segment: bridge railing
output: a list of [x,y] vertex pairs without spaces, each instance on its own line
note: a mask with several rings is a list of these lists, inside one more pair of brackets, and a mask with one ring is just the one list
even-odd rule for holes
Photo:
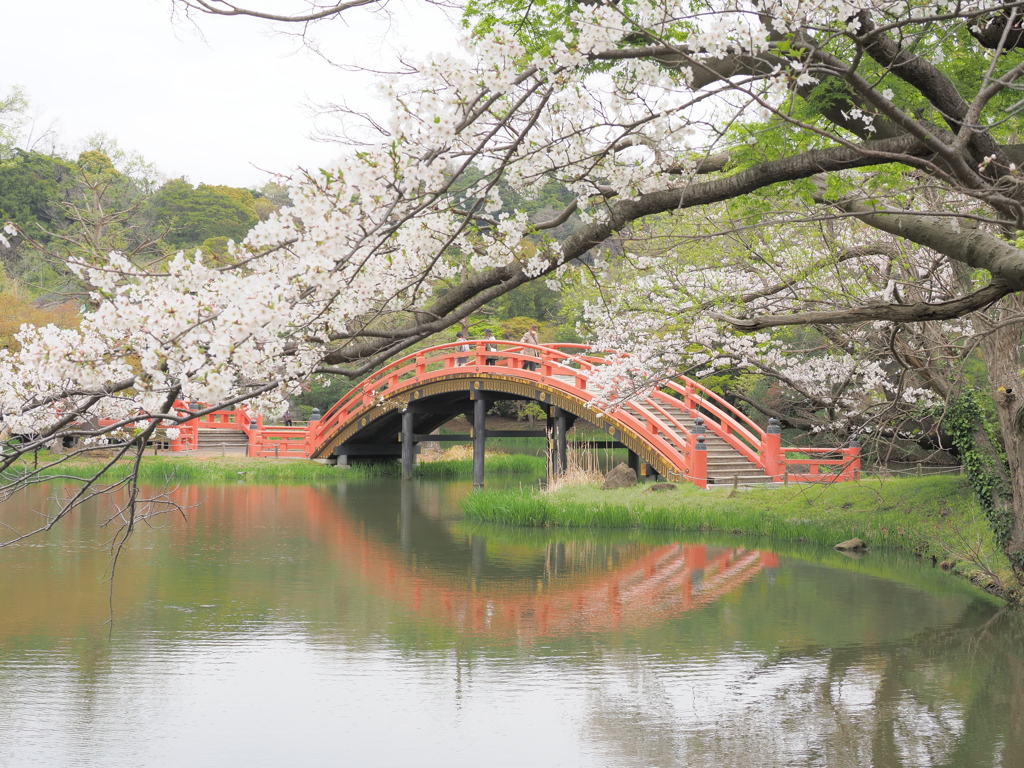
[[[542,382],[554,375],[574,376],[573,383],[561,382],[581,395],[585,394],[586,380],[585,372],[562,363],[567,354],[542,345],[533,345],[498,340],[490,342],[476,340],[469,342],[454,342],[427,348],[400,358],[373,374],[351,390],[326,412],[314,428],[313,441],[316,446],[358,413],[385,399],[389,394],[414,379],[425,381],[457,373],[474,372],[508,373],[515,370],[517,376]],[[467,344],[471,348],[466,352],[459,348]]]
[[[309,438],[312,451],[359,413],[386,399],[389,394],[414,380],[425,381],[458,373],[508,374],[514,371],[516,377],[543,383],[553,383],[589,404],[595,397],[588,389],[588,380],[595,368],[609,364],[609,359],[586,344],[565,343],[533,345],[501,340],[475,340],[445,343],[406,355],[368,377],[339,400],[319,422],[310,425]],[[623,408],[615,411],[614,419],[647,438],[656,449],[678,466],[683,475],[697,481],[706,474],[695,464],[696,435],[672,413],[672,409],[684,409],[691,418],[702,417],[709,430],[770,476],[779,480],[788,467],[809,467],[798,479],[839,477],[845,479],[859,474],[859,449],[844,449],[843,459],[835,458],[835,449],[812,449],[822,454],[821,458],[796,458],[796,449],[782,449],[778,434],[768,434],[763,428],[721,396],[688,377],[682,376],[664,383],[644,398],[631,401],[630,408],[641,414],[639,419]],[[829,473],[830,466],[842,466],[838,473]]]
[[[398,359],[365,380],[344,396],[330,409],[313,429],[312,442],[316,447],[360,412],[385,399],[390,393],[414,379],[424,381],[456,373],[473,372],[509,373],[514,371],[516,376],[544,383],[555,378],[558,386],[587,403],[594,399],[593,393],[587,391],[588,377],[595,367],[608,364],[602,356],[592,354],[591,346],[580,344],[531,345],[517,342],[476,340],[468,342],[453,342],[425,349]],[[661,392],[643,422],[625,411],[616,413],[616,418],[626,426],[647,437],[665,457],[683,457],[680,472],[692,477],[691,456],[694,440],[689,429],[667,410],[667,406],[680,400]],[[691,408],[705,401],[697,394],[696,383],[690,394]],[[670,430],[657,426],[667,421],[674,428]],[[742,434],[742,428],[736,425],[736,434]],[[715,406],[709,404],[709,410],[717,412]]]
[[[169,424],[156,432],[153,439],[164,441],[167,429],[175,429],[179,432],[177,438],[167,440],[171,451],[178,452],[195,450],[199,447],[198,442],[199,429],[216,429],[235,430],[244,432],[251,443],[262,426],[262,416],[255,416],[245,408],[213,411],[187,419],[190,414],[205,408],[206,404],[186,402],[178,399],[171,408],[175,415],[186,420],[178,424]],[[109,426],[118,422],[111,419],[99,419],[98,426]]]
[[[177,426],[179,434],[177,439],[171,441],[171,451],[176,452],[184,452],[198,450],[198,431],[199,429],[198,420],[193,419],[182,423]],[[174,403],[173,409],[178,416],[183,417],[188,416],[188,408],[187,404],[179,400]]]
[[[789,482],[813,482],[854,480],[860,478],[861,470],[860,448],[855,446],[838,449],[805,447],[786,447],[781,449],[783,456],[783,464]],[[803,467],[807,468],[805,472],[790,470]]]
[[312,451],[311,432],[307,427],[297,426],[264,426],[255,433],[250,441],[249,456],[272,458],[310,458]]
[[[200,429],[215,429],[240,431],[245,434],[250,445],[258,432],[263,426],[263,416],[251,413],[246,406],[236,408],[216,410],[201,414],[179,425],[179,439],[171,442],[171,451],[198,449],[198,434]],[[175,401],[174,408],[178,415],[184,417],[191,412],[203,411],[208,407],[206,403],[190,402]]]
[[[454,342],[429,348],[400,358],[366,379],[339,400],[313,428],[311,437],[314,448],[364,410],[387,398],[388,394],[415,379],[423,382],[455,373],[482,373],[507,374],[514,371],[517,377],[544,383],[553,383],[585,402],[593,401],[594,394],[587,391],[588,377],[596,366],[608,364],[603,357],[590,354],[591,347],[579,344],[534,345],[498,340],[492,341],[476,340],[469,342]],[[684,476],[697,478],[691,466],[694,438],[689,429],[665,409],[668,404],[678,400],[663,394],[660,402],[649,406],[653,412],[641,421],[626,411],[616,412],[616,419],[639,434],[644,434],[656,449],[672,461]],[[666,420],[674,429],[663,429]],[[701,399],[694,394],[691,399],[696,402]],[[469,350],[459,349],[468,344]]]
[[[149,442],[161,445],[166,444],[172,452],[179,452],[196,450],[198,443],[198,427],[194,419],[178,424],[169,424],[156,430]],[[182,401],[175,401],[171,409],[177,417],[188,417],[188,406]],[[98,419],[96,424],[100,427],[109,427],[119,423],[119,420],[111,419]],[[171,440],[167,436],[166,429],[177,429],[179,436]],[[142,419],[142,423],[150,423],[152,419]]]
[[[702,416],[708,428],[754,464],[764,469],[765,459],[764,430],[746,415],[727,402],[724,398],[688,377],[680,376],[663,383],[662,388],[671,390],[672,395],[656,388],[647,398],[660,404],[658,410],[665,406],[681,406],[693,417]],[[580,366],[590,368],[610,363],[605,357],[589,354],[593,348],[582,344],[558,344],[548,346],[574,354]],[[676,419],[664,414],[665,418],[676,427],[688,432]]]
[[[262,424],[262,416],[253,414],[245,405],[232,409],[223,409],[206,412],[192,418],[187,423],[197,428],[210,429],[221,429],[251,431],[260,428]],[[188,403],[180,400],[175,402],[174,407],[179,416],[187,416],[189,412],[205,411],[209,406],[205,403],[194,402]]]

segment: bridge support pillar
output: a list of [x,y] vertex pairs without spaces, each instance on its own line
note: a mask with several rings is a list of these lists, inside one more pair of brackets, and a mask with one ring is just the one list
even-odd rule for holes
[[484,488],[484,470],[486,437],[485,420],[487,408],[487,401],[478,393],[474,393],[473,428],[473,480],[474,488]]
[[560,476],[565,474],[567,470],[567,440],[568,420],[565,412],[561,408],[552,407],[549,415],[553,433],[551,437],[551,463],[553,476]]
[[627,463],[629,468],[633,469],[639,482],[641,475],[641,460],[639,455],[631,450],[628,450]]
[[416,453],[414,435],[414,422],[415,414],[410,408],[402,412],[401,431],[401,455],[402,479],[412,479]]

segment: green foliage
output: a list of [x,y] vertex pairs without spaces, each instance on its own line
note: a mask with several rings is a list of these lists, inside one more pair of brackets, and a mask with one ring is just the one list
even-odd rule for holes
[[[573,13],[590,2],[585,0],[468,0],[463,15],[463,25],[477,35],[488,34],[500,26],[509,29],[518,41],[523,44],[529,54],[538,53],[546,56],[557,42],[564,41],[571,50],[574,46],[573,38],[578,30],[573,21]],[[658,35],[664,40],[682,40],[686,29],[661,27]],[[624,12],[623,21],[630,25],[631,0],[616,0],[615,5]],[[632,37],[636,42],[650,40],[649,33],[635,26],[636,32]],[[604,69],[601,64],[595,69]]]
[[75,161],[39,153],[17,151],[10,158],[0,161],[0,218],[13,220],[22,232],[2,254],[8,275],[33,288],[36,294],[66,294],[80,289],[76,280],[62,265],[64,259],[72,255],[92,261],[116,250],[136,256],[152,257],[152,231],[138,213],[156,172],[136,154],[122,151],[112,139],[101,135],[90,139],[89,147]]
[[531,400],[532,401],[524,401],[526,404],[522,411],[522,417],[527,418],[531,417],[537,421],[541,421],[546,420],[546,414],[539,404]]
[[310,410],[315,406],[323,414],[334,405],[358,383],[341,376],[333,376],[325,377],[317,376],[304,387],[302,393],[293,399],[303,409],[304,418],[308,419]]
[[102,132],[98,132],[87,138],[88,152],[93,151],[100,153],[106,157],[119,175],[129,180],[139,193],[151,194],[157,187],[162,179],[162,175],[154,165],[147,161],[138,151],[122,149],[116,139]]
[[221,236],[240,242],[258,220],[251,192],[243,189],[202,184],[195,188],[185,179],[175,179],[164,184],[153,196],[146,211],[156,226],[169,229],[164,239],[171,246],[176,248],[198,246],[210,238]]
[[268,181],[252,195],[256,199],[265,199],[278,208],[290,205],[290,200],[288,187],[275,181]]
[[110,176],[116,176],[118,173],[111,159],[105,154],[97,150],[92,149],[80,153],[77,164],[84,172],[91,175]]
[[531,316],[516,316],[501,321],[495,331],[497,337],[502,340],[511,341],[519,341],[534,323],[539,326],[538,339],[540,343],[548,343],[554,340],[556,327],[549,323],[543,323]]
[[256,197],[253,202],[253,209],[260,221],[267,221],[280,207],[276,205],[266,197]]
[[94,148],[81,152],[72,172],[70,194],[64,207],[72,223],[62,233],[62,248],[88,260],[105,257],[112,249],[126,254],[154,256],[155,232],[141,220],[140,211],[151,190],[153,170],[139,155],[121,150],[113,140],[101,135],[93,140],[113,154]]
[[846,82],[835,77],[825,77],[810,92],[807,99],[807,105],[814,112],[820,113],[824,110],[843,105],[853,99],[853,92],[851,88]]
[[548,287],[544,281],[539,280],[526,283],[492,302],[490,306],[496,310],[498,318],[503,320],[526,317],[541,320],[549,320],[557,316],[560,308],[559,294]]
[[13,156],[0,162],[0,218],[12,221],[24,232],[35,239],[45,242],[49,240],[48,232],[61,228],[66,224],[63,205],[68,198],[71,186],[73,165],[64,160],[33,152],[16,151]]
[[226,260],[229,255],[228,245],[231,239],[223,235],[207,238],[201,245],[201,249],[204,253],[212,258],[214,262],[218,262]]
[[[1005,547],[1009,541],[1013,518],[1012,491],[1006,487],[1001,479],[1008,471],[1007,458],[999,446],[997,426],[984,414],[975,391],[969,391],[961,394],[948,411],[943,421],[943,426],[953,443],[970,484],[1000,546]],[[985,435],[989,444],[998,448],[999,452],[995,457],[990,451],[982,450],[978,444],[979,430]]]
[[572,28],[570,16],[581,5],[575,0],[564,2],[553,0],[469,0],[465,7],[463,25],[478,35],[489,33],[498,25],[503,25],[515,30],[516,37],[532,52],[548,53],[554,43],[565,38]]
[[0,97],[0,160],[10,157],[20,139],[21,129],[26,120],[26,115],[29,105],[28,99],[23,89],[18,86],[13,86],[5,97]]

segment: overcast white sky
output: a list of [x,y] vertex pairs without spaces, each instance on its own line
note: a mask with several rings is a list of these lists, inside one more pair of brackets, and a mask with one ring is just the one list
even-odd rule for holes
[[[45,121],[58,118],[64,145],[74,150],[85,136],[101,131],[117,139],[122,148],[138,151],[169,177],[186,176],[190,181],[260,187],[270,172],[287,173],[297,167],[317,168],[340,154],[341,148],[311,141],[315,121],[309,103],[348,101],[356,106],[383,114],[383,105],[369,99],[373,78],[336,69],[263,22],[244,18],[197,18],[198,28],[171,20],[171,0],[29,0],[3,3],[3,43],[0,47],[0,94],[21,84]],[[405,8],[392,4],[391,22],[354,10],[343,20],[316,25],[312,31],[332,60],[386,66],[398,48],[422,56],[426,51],[454,47],[455,34],[438,9],[409,0]]]

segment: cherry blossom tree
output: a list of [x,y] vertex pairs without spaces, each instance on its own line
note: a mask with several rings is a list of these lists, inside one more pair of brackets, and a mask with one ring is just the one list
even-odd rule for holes
[[[475,9],[463,51],[437,54],[412,74],[382,82],[381,94],[391,106],[390,120],[372,122],[379,140],[354,148],[335,166],[297,180],[286,207],[231,247],[232,263],[211,266],[198,255],[179,253],[158,270],[140,268],[120,253],[70,264],[92,286],[94,307],[75,331],[26,327],[18,354],[0,352],[0,415],[5,430],[38,437],[5,447],[3,466],[10,467],[31,447],[73,431],[99,438],[79,425],[94,415],[115,418],[123,429],[175,423],[169,404],[178,396],[221,405],[248,399],[271,411],[308,376],[326,373],[358,376],[531,279],[561,277],[615,236],[628,235],[654,217],[725,206],[724,230],[775,226],[778,233],[809,219],[841,221],[843,246],[821,256],[822,271],[870,258],[875,241],[914,255],[892,286],[803,297],[811,264],[784,253],[757,276],[696,274],[699,291],[718,296],[701,318],[701,332],[733,345],[769,345],[775,329],[805,326],[887,328],[996,314],[983,339],[1009,466],[1002,539],[1019,579],[1024,580],[1024,493],[1019,326],[1009,307],[1024,286],[1024,255],[1015,238],[1024,227],[1023,146],[1017,143],[1022,36],[1019,4],[907,0],[766,0],[758,3],[632,1],[521,9],[508,18],[501,4]],[[522,211],[503,211],[499,181],[527,197],[554,179],[572,191],[576,199],[550,220],[532,220]],[[354,3],[309,10],[320,18],[336,18]],[[190,2],[204,11],[237,13],[229,4]],[[935,280],[919,271],[928,259],[936,262]],[[554,230],[571,218],[577,223],[568,235]]]

